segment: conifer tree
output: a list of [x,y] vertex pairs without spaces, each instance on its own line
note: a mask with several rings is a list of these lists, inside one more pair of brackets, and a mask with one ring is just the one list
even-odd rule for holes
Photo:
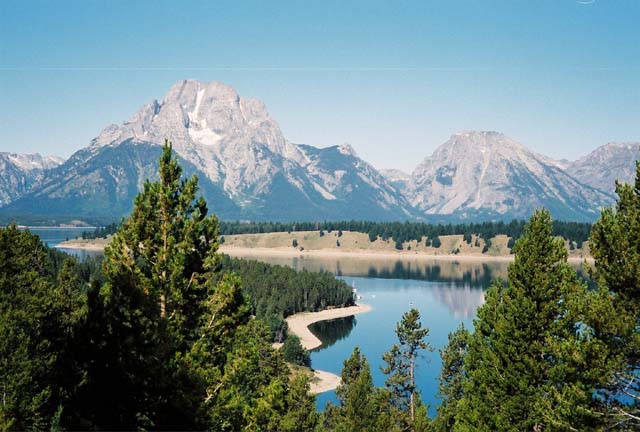
[[457,405],[464,395],[464,385],[467,378],[464,366],[464,361],[468,348],[470,335],[462,323],[455,331],[449,334],[447,346],[441,350],[442,368],[439,380],[439,397],[442,403],[438,406],[437,414],[433,424],[433,430],[440,432],[446,432],[452,430],[455,423],[455,418],[457,411]]
[[374,387],[368,359],[360,353],[359,347],[355,347],[353,353],[344,363],[341,373],[341,382],[336,391],[339,402],[338,406],[328,403],[325,413],[325,426],[328,430],[337,431],[350,431],[359,430],[364,431],[391,430],[392,425],[388,396],[385,391]]
[[183,429],[207,427],[217,396],[215,389],[225,382],[225,366],[236,330],[249,321],[249,309],[237,279],[230,277],[220,279],[217,275],[219,261],[216,217],[208,215],[207,205],[202,198],[197,198],[197,177],[181,180],[181,169],[173,155],[170,143],[165,143],[160,161],[160,182],[145,182],[143,190],[136,198],[131,216],[125,220],[105,251],[104,272],[106,283],[102,286],[94,286],[89,295],[89,319],[93,324],[93,351],[89,352],[90,366],[84,399],[99,403],[97,407],[84,407],[89,421],[99,427],[136,428],[142,427]]
[[616,182],[616,191],[618,198],[615,208],[605,208],[592,229],[589,246],[595,261],[595,268],[592,276],[599,283],[601,291],[600,298],[610,298],[612,305],[609,309],[602,308],[591,315],[602,325],[598,336],[607,344],[612,358],[620,358],[620,363],[615,368],[615,377],[609,385],[603,385],[613,397],[609,402],[613,416],[611,423],[617,427],[632,428],[640,426],[640,341],[640,160],[636,164],[636,176],[634,185]]
[[278,430],[282,432],[309,431],[315,430],[319,423],[319,414],[317,413],[315,405],[316,401],[315,395],[310,394],[310,385],[309,378],[303,375],[291,380],[286,396],[287,411],[280,421]]
[[594,409],[594,395],[602,364],[597,340],[593,341],[591,329],[587,327],[585,309],[588,305],[586,286],[578,280],[576,273],[567,262],[567,253],[562,240],[552,236],[552,225],[548,211],[536,211],[525,229],[525,235],[515,244],[515,261],[510,265],[508,285],[496,280],[487,293],[485,304],[479,309],[463,366],[468,375],[458,409],[454,431],[588,430],[597,426],[600,417]]
[[412,430],[416,430],[415,425],[417,416],[416,409],[421,403],[418,389],[415,382],[416,362],[422,350],[433,351],[433,347],[425,340],[429,333],[429,328],[423,328],[420,322],[420,312],[416,309],[412,309],[403,315],[402,320],[397,324],[396,331],[399,343],[394,345],[391,350],[382,356],[387,365],[381,370],[388,376],[386,383],[391,392],[391,400],[393,404],[403,415],[401,422],[407,425]]
[[0,326],[0,430],[45,430],[59,425],[72,391],[80,379],[77,368],[69,349],[73,347],[73,337],[83,320],[82,303],[78,296],[77,284],[74,280],[72,263],[66,263],[60,277],[61,286],[57,288],[49,272],[50,266],[47,254],[38,237],[13,225],[0,229]]

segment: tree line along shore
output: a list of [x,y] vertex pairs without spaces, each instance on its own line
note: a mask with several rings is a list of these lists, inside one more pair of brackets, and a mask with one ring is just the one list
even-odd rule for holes
[[[371,255],[395,257],[467,258],[484,259],[513,259],[512,251],[515,241],[505,234],[499,234],[486,240],[477,234],[466,235],[462,234],[442,235],[430,240],[426,237],[419,240],[410,240],[403,243],[402,248],[398,248],[393,238],[383,239],[379,237],[372,241],[367,234],[342,230],[332,231],[315,230],[309,231],[230,234],[221,236],[221,251],[233,255],[267,255],[271,254],[292,256],[301,255]],[[57,246],[61,248],[101,251],[109,242],[111,234],[104,234],[105,237],[88,236],[63,242]],[[577,242],[563,238],[570,259],[574,260],[591,259],[588,240],[582,241],[578,247]]]

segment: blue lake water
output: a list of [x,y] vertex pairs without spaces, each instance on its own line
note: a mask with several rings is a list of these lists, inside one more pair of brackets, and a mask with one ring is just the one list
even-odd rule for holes
[[54,227],[50,228],[44,227],[28,227],[27,229],[33,233],[38,235],[43,242],[49,246],[54,246],[66,240],[72,239],[81,236],[85,232],[91,232],[95,229],[83,227],[79,228],[74,227],[64,228]]
[[[397,342],[395,328],[403,313],[414,307],[420,311],[423,325],[431,329],[427,341],[434,347],[434,352],[426,352],[417,364],[417,381],[423,400],[431,406],[431,414],[439,403],[437,396],[438,377],[441,365],[439,351],[447,342],[448,334],[462,324],[471,329],[477,307],[484,302],[484,292],[494,278],[507,278],[508,263],[503,261],[490,262],[433,260],[425,258],[407,259],[340,257],[321,258],[312,256],[290,257],[264,257],[251,255],[247,258],[313,271],[329,271],[356,288],[361,302],[372,306],[372,311],[352,317],[317,323],[310,328],[323,342],[323,346],[311,353],[312,364],[314,368],[340,374],[344,360],[349,357],[356,345],[369,360],[375,385],[383,386],[385,377],[379,368],[383,365],[382,354]],[[87,229],[31,229],[51,246],[79,235]],[[317,395],[317,407],[322,410],[328,401],[336,402],[336,395],[334,391]],[[80,258],[100,253],[68,250]]]
[[[51,247],[53,247],[61,242],[79,237],[85,232],[93,232],[95,228],[93,227],[71,227],[67,228],[53,227],[28,227],[27,229],[33,233],[38,235],[42,241],[44,243]],[[82,260],[86,257],[100,255],[102,252],[94,251],[89,251],[79,250],[60,248],[60,250],[75,256]]]
[[[297,269],[320,270],[330,271],[356,288],[361,302],[372,306],[372,311],[352,317],[314,324],[310,328],[325,344],[311,354],[313,368],[340,374],[344,360],[349,357],[356,345],[370,361],[375,386],[384,386],[385,375],[379,370],[383,365],[382,356],[397,340],[395,333],[396,324],[405,312],[414,307],[420,311],[422,324],[430,329],[428,341],[434,348],[434,352],[425,352],[417,365],[417,381],[424,401],[434,407],[439,403],[437,396],[438,377],[441,365],[439,350],[446,345],[449,333],[462,323],[470,329],[477,307],[484,302],[484,291],[495,277],[506,277],[508,262],[490,262],[438,261],[426,259],[399,260],[386,258],[365,259],[349,257],[325,258],[310,257],[298,258],[252,257],[276,264],[287,265]],[[328,401],[337,402],[336,395],[333,391],[317,395],[317,407],[322,410]]]
[[[430,413],[435,415],[435,407],[440,403],[437,394],[441,363],[439,350],[446,346],[449,333],[456,329],[461,323],[471,330],[477,309],[484,301],[484,292],[495,278],[506,279],[509,263],[504,261],[435,260],[427,258],[410,258],[406,259],[342,257],[322,258],[311,256],[291,258],[250,256],[266,262],[315,271],[329,271],[356,288],[361,302],[372,306],[372,311],[352,317],[317,323],[309,327],[325,344],[311,353],[312,367],[340,374],[343,364],[357,345],[369,360],[375,385],[384,386],[385,376],[379,368],[384,365],[381,357],[397,340],[395,333],[396,324],[405,312],[414,307],[420,311],[422,324],[431,330],[427,340],[434,348],[434,352],[425,352],[417,365],[417,383],[424,401],[431,406]],[[337,402],[335,391],[317,395],[317,407],[322,411],[328,401]],[[586,277],[583,268],[577,267],[582,276]]]

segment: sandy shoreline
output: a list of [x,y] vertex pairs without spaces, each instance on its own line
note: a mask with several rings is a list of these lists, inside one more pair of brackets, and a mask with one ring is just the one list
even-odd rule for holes
[[371,311],[371,306],[362,304],[343,308],[327,309],[317,312],[304,312],[293,315],[286,318],[289,331],[298,336],[303,347],[308,350],[314,349],[320,346],[322,343],[307,327],[316,322],[335,319],[354,315]]
[[[407,260],[432,260],[474,262],[510,262],[514,260],[514,255],[459,254],[438,254],[410,251],[387,251],[361,250],[309,249],[302,251],[292,247],[274,248],[231,247],[222,245],[219,251],[231,256],[242,257],[258,257],[263,256],[286,257],[317,257],[324,258],[347,257],[372,258],[387,258]],[[102,251],[107,243],[104,239],[90,241],[82,240],[72,240],[60,243],[55,248],[86,250],[91,251]],[[569,256],[569,262],[580,263],[584,261],[592,261],[592,257]]]
[[[309,250],[300,251],[294,248],[259,248],[227,247],[221,246],[220,251],[231,256],[240,257],[256,257],[265,256],[288,257],[305,257],[305,256],[330,258],[339,257],[382,258],[387,258],[407,260],[432,260],[453,261],[476,262],[510,262],[514,260],[514,255],[459,254],[433,254],[420,252],[402,251],[381,251],[359,250],[335,250],[331,249]],[[581,263],[585,260],[592,261],[591,257],[571,256],[567,258],[569,262]]]
[[[310,350],[321,346],[321,341],[309,330],[308,326],[316,322],[340,318],[367,312],[371,310],[371,306],[362,304],[343,308],[327,309],[317,312],[304,312],[289,316],[286,320],[288,325],[289,331],[299,337],[302,345],[305,349]],[[340,382],[340,377],[330,372],[318,370],[314,370],[314,379],[311,383],[310,388],[311,393],[318,394],[336,389]]]
[[84,250],[89,251],[100,252],[104,250],[106,243],[92,242],[84,242],[80,243],[73,240],[69,240],[71,241],[66,241],[58,244],[53,247],[56,248],[61,249]]

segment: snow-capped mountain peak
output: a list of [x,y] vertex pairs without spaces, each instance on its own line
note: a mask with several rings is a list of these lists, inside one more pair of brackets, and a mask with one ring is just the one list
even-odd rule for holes
[[65,159],[55,156],[43,156],[37,153],[33,154],[20,154],[4,152],[0,152],[0,206],[7,204],[18,198],[22,195],[28,192],[42,181],[47,171],[57,167],[63,163]]
[[[223,217],[262,219],[354,218],[361,209],[366,209],[371,218],[403,218],[409,210],[408,204],[378,172],[360,158],[349,144],[322,149],[294,144],[286,139],[277,123],[269,114],[264,103],[257,99],[241,97],[232,87],[216,81],[209,83],[192,80],[183,80],[173,85],[164,97],[145,105],[128,120],[119,125],[109,125],[93,140],[88,148],[78,151],[62,168],[59,177],[50,179],[37,194],[39,199],[56,196],[95,196],[96,205],[103,206],[96,194],[115,196],[119,203],[111,208],[124,209],[131,201],[135,186],[138,190],[152,171],[148,162],[167,138],[172,141],[174,151],[211,191],[215,191],[216,201],[229,200]],[[61,200],[54,204],[62,209]]]

